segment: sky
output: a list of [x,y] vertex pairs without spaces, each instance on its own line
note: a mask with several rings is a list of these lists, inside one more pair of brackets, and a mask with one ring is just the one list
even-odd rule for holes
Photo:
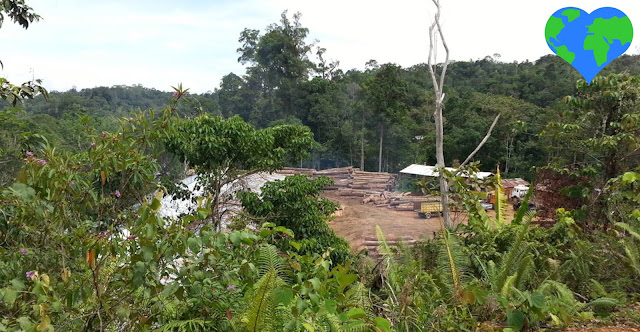
[[[220,78],[229,73],[244,74],[244,67],[237,62],[238,37],[244,28],[264,30],[269,24],[278,22],[283,10],[302,13],[301,24],[310,29],[309,40],[319,39],[319,46],[327,49],[325,58],[339,60],[341,70],[363,69],[366,62],[373,59],[381,63],[392,62],[406,67],[426,62],[428,53],[428,30],[436,8],[430,0],[365,1],[361,0],[172,0],[26,0],[43,19],[26,30],[6,20],[0,31],[0,60],[5,65],[0,74],[15,84],[29,80],[33,77],[42,79],[45,87],[51,91],[64,91],[74,87],[78,89],[104,86],[137,84],[166,91],[180,83],[194,92],[212,91],[219,86]],[[559,8],[575,6],[591,12],[601,7],[615,7],[626,13],[634,26],[640,27],[640,1],[624,0],[542,0],[532,1],[494,0],[440,0],[442,4],[441,20],[451,59],[461,61],[481,59],[488,55],[500,54],[499,61],[534,61],[551,52],[544,39],[544,28],[549,17]],[[636,37],[626,54],[640,54],[640,37]]]

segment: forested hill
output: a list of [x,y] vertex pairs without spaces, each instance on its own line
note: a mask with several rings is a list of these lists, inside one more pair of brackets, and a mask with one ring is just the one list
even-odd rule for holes
[[[323,59],[324,50],[320,48],[315,53],[305,39],[307,30],[283,16],[280,25],[272,25],[263,36],[259,31],[246,29],[240,36],[239,61],[247,66],[245,74],[231,73],[223,77],[219,87],[212,87],[212,93],[191,94],[191,103],[179,110],[181,115],[188,117],[203,112],[226,117],[238,115],[259,128],[283,123],[302,124],[310,127],[321,146],[314,153],[312,159],[301,162],[304,167],[324,168],[351,165],[374,171],[378,171],[379,153],[382,148],[382,170],[395,172],[412,163],[435,164],[433,109],[431,80],[426,63],[405,68],[393,64],[379,64],[374,60],[368,61],[365,70],[340,70],[337,61],[329,62]],[[500,62],[498,54],[481,60],[453,62],[449,67],[445,84],[445,158],[450,165],[465,158],[484,136],[495,116],[500,113],[501,117],[490,139],[474,159],[482,161],[484,170],[493,169],[498,164],[510,176],[530,177],[530,167],[548,163],[546,144],[538,135],[547,123],[557,118],[566,107],[560,99],[575,92],[575,82],[581,78],[576,70],[557,56],[545,56],[533,62]],[[102,87],[51,93],[48,101],[40,96],[19,106],[27,112],[5,110],[2,114],[0,143],[3,147],[1,170],[9,175],[20,166],[20,140],[28,140],[29,134],[42,134],[56,147],[74,151],[86,148],[87,135],[105,130],[115,130],[118,117],[126,117],[141,109],[163,110],[172,93],[136,86]],[[640,73],[640,56],[624,56],[612,62],[601,74],[627,72],[634,74]],[[279,34],[298,37],[282,41],[273,41],[272,37]],[[292,48],[273,48],[268,43],[290,43]]]

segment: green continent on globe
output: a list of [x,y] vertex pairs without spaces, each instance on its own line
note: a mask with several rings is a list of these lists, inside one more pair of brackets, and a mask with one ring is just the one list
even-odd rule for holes
[[567,47],[563,45],[561,46],[556,47],[556,54],[566,61],[570,64],[572,64],[575,59],[576,56],[574,52],[569,51]]
[[568,18],[568,22],[571,22],[580,16],[580,10],[574,9],[567,9],[562,12],[562,15],[567,17]]
[[561,18],[560,18],[553,16],[548,20],[546,27],[545,28],[545,35],[546,39],[549,43],[553,45],[552,38],[556,38],[560,33],[565,26]]
[[633,35],[632,24],[627,16],[621,18],[615,17],[608,19],[600,18],[596,18],[591,26],[587,26],[589,35],[585,38],[584,45],[584,50],[593,50],[595,59],[598,66],[600,66],[607,61],[608,52],[610,48],[610,44],[615,40],[619,40],[623,45],[631,42]]

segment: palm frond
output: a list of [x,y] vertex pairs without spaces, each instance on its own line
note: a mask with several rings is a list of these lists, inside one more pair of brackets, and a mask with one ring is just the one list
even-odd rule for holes
[[535,187],[533,183],[531,184],[530,184],[528,192],[527,192],[522,201],[520,206],[517,211],[511,223],[517,225],[522,223],[524,219],[526,214],[528,213],[528,209],[531,197],[532,197],[533,193]]
[[463,251],[460,241],[455,234],[452,233],[447,229],[443,227],[441,231],[442,239],[442,245],[438,257],[438,263],[439,269],[444,279],[445,284],[449,288],[452,295],[459,294],[462,288],[462,279],[469,267],[469,260]]
[[497,170],[495,177],[495,199],[496,227],[501,228],[499,227],[505,226],[507,222],[506,218],[507,198],[504,193],[501,181],[501,177],[499,167]]
[[[528,249],[528,245],[523,244],[525,236],[532,218],[530,213],[526,219],[525,217],[525,222],[520,228],[509,250],[501,261],[499,271],[496,275],[496,278],[493,285],[494,289],[503,289],[505,283],[507,279],[512,273],[514,267],[520,270],[520,265],[524,263],[521,261],[525,259]],[[527,264],[525,264],[524,269]]]

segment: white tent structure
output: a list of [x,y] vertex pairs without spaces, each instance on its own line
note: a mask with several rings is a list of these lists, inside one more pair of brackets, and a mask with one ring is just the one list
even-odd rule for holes
[[[434,177],[438,177],[439,173],[437,170],[436,166],[432,166],[413,164],[398,172],[404,174],[417,175],[421,176]],[[490,172],[478,172],[472,175],[479,179],[484,179],[488,177],[495,175]],[[446,167],[445,169],[452,172],[456,170],[455,168]],[[466,174],[463,174],[464,177],[470,177]]]

